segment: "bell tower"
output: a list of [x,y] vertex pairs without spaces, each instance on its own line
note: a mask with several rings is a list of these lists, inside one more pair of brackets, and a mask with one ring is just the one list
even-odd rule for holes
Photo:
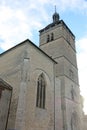
[[[61,99],[62,123],[63,124],[62,128],[57,129],[60,130],[58,129],[65,130],[81,130],[82,110],[81,108],[80,95],[79,85],[78,78],[78,72],[76,56],[75,39],[75,37],[71,30],[68,27],[63,20],[60,20],[60,18],[59,14],[58,14],[55,9],[55,12],[52,17],[53,18],[53,22],[38,32],[40,32],[40,48],[56,61],[59,64],[56,64],[55,68],[55,72],[56,78],[59,78],[61,82],[61,90],[60,88]],[[57,100],[55,103],[57,104]]]

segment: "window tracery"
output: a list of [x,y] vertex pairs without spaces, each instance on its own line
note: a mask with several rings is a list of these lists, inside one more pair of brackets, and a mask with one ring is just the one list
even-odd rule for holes
[[37,93],[36,106],[40,108],[45,108],[45,104],[46,92],[45,93],[46,89],[46,85],[45,80],[43,72],[38,78],[37,85]]

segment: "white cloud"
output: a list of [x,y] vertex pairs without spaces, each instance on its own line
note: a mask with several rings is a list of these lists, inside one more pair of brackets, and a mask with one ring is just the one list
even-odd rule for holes
[[[29,37],[30,38],[32,38],[32,30],[37,28],[41,27],[41,24],[39,20],[37,20],[35,21],[34,17],[35,15],[33,16],[32,17],[30,12],[28,16],[28,12],[26,12],[26,6],[24,11],[23,9],[22,11],[22,8],[17,9],[13,9],[9,6],[5,5],[4,6],[0,6],[0,31],[1,29],[0,34],[0,48],[3,48],[1,49],[6,50],[13,46],[15,44],[22,41],[23,40]],[[30,19],[29,17],[30,14]]]
[[25,1],[26,0],[21,0],[21,2],[18,0],[12,1],[14,0],[2,0],[4,1],[0,1],[0,40],[0,48],[4,49],[5,50],[12,46],[16,43],[18,43],[27,38],[33,39],[33,35],[32,34],[33,30],[38,30],[42,28],[43,23],[47,23],[49,21],[48,17],[49,18],[47,11],[50,6],[52,7],[52,12],[53,10],[53,6],[56,5],[57,5],[57,8],[61,10],[65,9],[64,10],[68,8],[69,9],[73,9],[74,11],[75,7],[77,10],[78,8],[84,10],[87,8],[87,2],[84,0],[58,0],[36,0],[38,1],[33,0],[29,0]]
[[76,42],[78,52],[77,55],[78,66],[79,72],[79,79],[81,91],[81,93],[84,98],[84,110],[87,114],[87,84],[86,86],[87,82],[87,37],[85,37],[81,39]]

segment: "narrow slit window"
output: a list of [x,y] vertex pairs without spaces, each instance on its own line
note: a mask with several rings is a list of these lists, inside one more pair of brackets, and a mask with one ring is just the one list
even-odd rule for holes
[[77,95],[75,90],[72,84],[71,93],[71,97],[72,101],[75,101],[77,99]]
[[47,36],[47,42],[51,41],[50,40],[50,36],[48,34]]
[[74,102],[74,92],[75,91],[71,90],[71,97]]
[[45,104],[46,92],[45,93],[46,89],[46,85],[43,73],[39,76],[37,83],[37,93],[36,106],[40,108],[45,108]]
[[51,41],[55,40],[54,39],[54,35],[55,34],[51,33]]

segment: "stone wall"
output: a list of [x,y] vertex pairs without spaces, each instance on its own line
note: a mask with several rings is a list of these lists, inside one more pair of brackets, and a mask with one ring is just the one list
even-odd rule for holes
[[[14,49],[12,49],[1,55],[0,60],[0,69],[1,71],[0,76],[12,86],[13,90],[12,94],[11,103],[10,109],[8,122],[7,126],[7,130],[39,130],[49,130],[47,129],[53,130],[54,128],[54,87],[55,83],[54,76],[54,66],[55,62],[54,62],[45,54],[35,46],[27,41],[25,43],[13,48]],[[37,86],[37,82],[38,78],[41,73],[43,73],[45,77],[46,85],[46,96],[45,109],[43,109],[36,107]]]

